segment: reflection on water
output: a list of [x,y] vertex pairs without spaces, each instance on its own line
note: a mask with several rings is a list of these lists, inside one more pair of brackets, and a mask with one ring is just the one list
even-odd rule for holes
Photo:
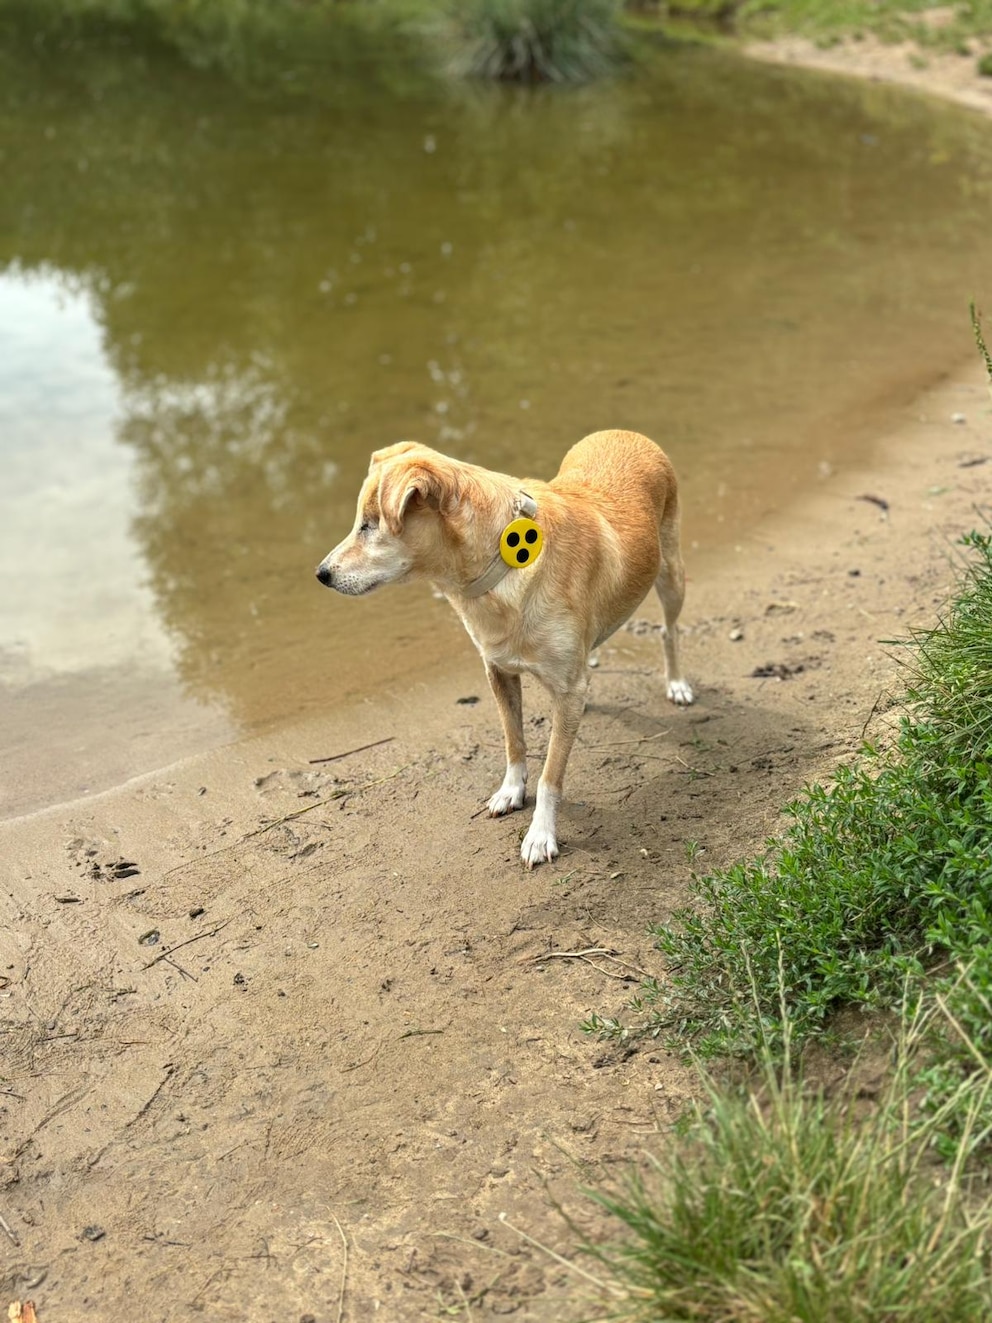
[[0,338],[1,502],[0,702],[24,723],[59,675],[70,703],[101,667],[166,677],[178,706],[145,721],[150,747],[177,729],[196,739],[284,720],[468,654],[454,620],[421,589],[355,603],[320,591],[311,569],[348,526],[369,451],[407,435],[508,472],[550,474],[569,443],[597,427],[634,426],[664,443],[681,471],[697,564],[831,463],[854,455],[885,406],[909,395],[969,352],[966,304],[992,257],[987,220],[992,158],[987,125],[892,93],[741,65],[709,53],[659,53],[631,80],[570,92],[448,89],[412,79],[395,98],[358,80],[331,100],[247,97],[217,80],[132,52],[75,51],[62,60],[26,49],[0,54]]
[[0,363],[4,364],[0,416],[0,561],[6,570],[0,604],[0,675],[8,685],[26,685],[38,679],[137,662],[171,671],[172,649],[148,588],[140,582],[141,551],[131,527],[135,501],[132,479],[134,456],[115,442],[118,384],[103,356],[89,293],[72,291],[54,272],[20,276],[15,270],[0,276]]
[[104,356],[93,296],[51,270],[23,273],[14,266],[0,276],[0,730],[0,812],[12,813],[130,775],[162,758],[176,757],[227,735],[229,722],[185,697],[175,678],[176,648],[159,615],[156,599],[146,582],[142,549],[133,528],[135,456],[114,439],[121,408],[119,385]]

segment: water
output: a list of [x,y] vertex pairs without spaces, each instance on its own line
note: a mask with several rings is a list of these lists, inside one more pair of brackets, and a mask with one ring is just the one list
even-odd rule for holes
[[248,94],[225,80],[130,50],[0,54],[0,803],[8,815],[100,787],[189,751],[381,690],[470,655],[450,611],[417,587],[356,603],[319,589],[312,568],[348,528],[370,450],[408,436],[510,473],[548,475],[571,442],[599,427],[636,427],[664,444],[682,475],[690,571],[705,564],[824,470],[855,458],[882,417],[969,353],[968,302],[991,268],[992,131],[976,118],[890,91],[751,66],[707,52],[656,52],[628,79],[572,92],[450,87],[417,76],[392,92],[358,73],[321,95]]

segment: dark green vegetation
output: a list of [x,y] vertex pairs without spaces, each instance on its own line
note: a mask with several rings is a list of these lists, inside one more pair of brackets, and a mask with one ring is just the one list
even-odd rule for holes
[[454,51],[452,65],[456,72],[470,76],[522,82],[580,82],[610,72],[619,58],[621,0],[464,0],[448,9],[450,35]]
[[[978,1323],[992,1312],[989,1252],[992,1201],[978,1194],[964,1161],[975,1142],[992,1083],[988,1062],[979,1062],[935,1112],[918,1122],[911,1104],[918,1052],[936,1033],[957,1032],[941,1008],[914,1018],[897,1047],[895,1067],[881,1096],[868,1109],[858,1104],[854,1084],[833,1099],[802,1084],[791,1069],[787,1042],[784,1070],[771,1043],[760,1046],[758,1079],[747,1093],[731,1092],[706,1080],[706,1095],[676,1137],[642,1167],[592,1195],[621,1231],[613,1243],[583,1246],[595,1261],[608,1306],[595,1317],[643,1323],[685,1319],[714,1323],[856,1323],[871,1319],[918,1323]],[[949,1167],[935,1166],[932,1145],[952,1123],[962,1127]]]
[[295,3],[291,0],[204,0],[196,4],[176,4],[171,0],[0,0],[0,14],[55,41],[97,34],[158,44],[177,51],[196,67],[216,67],[243,78],[263,81],[276,76],[287,59],[306,64],[316,75],[323,61],[338,65],[344,52],[358,62],[372,63],[385,45],[404,49],[407,59],[443,66],[463,75],[519,82],[582,82],[613,70],[620,56],[622,0],[464,0],[464,4],[434,0],[390,0],[345,4],[330,0]]
[[314,95],[363,71],[373,84],[388,80],[393,88],[416,76],[416,65],[427,66],[429,54],[403,0],[395,4],[344,4],[321,0],[305,3],[294,0],[206,0],[182,4],[169,0],[0,0],[0,44],[31,38],[38,53],[71,52],[79,46],[128,47],[151,54],[169,52],[194,69],[220,71],[237,83],[252,89]]
[[375,45],[383,40],[406,42],[409,54],[473,76],[519,81],[576,82],[599,76],[617,65],[624,22],[649,31],[682,37],[806,35],[823,44],[870,35],[887,41],[910,40],[922,48],[978,56],[983,73],[989,66],[988,42],[992,39],[992,0],[963,0],[937,8],[928,0],[637,0],[369,0],[208,0],[179,4],[172,0],[0,0],[0,20],[12,17],[55,40],[93,31],[161,43],[199,67],[221,67],[239,76],[274,77],[287,54],[304,59],[316,69],[325,58],[333,65],[343,45],[351,45],[354,59],[375,59]]
[[[642,1028],[692,1041],[701,1054],[750,1054],[790,1034],[798,1040],[826,1029],[841,1006],[911,1008],[934,994],[944,1000],[954,1026],[934,1041],[925,1080],[933,1099],[947,1098],[980,1059],[992,1059],[992,563],[992,536],[974,532],[964,540],[972,555],[961,584],[942,621],[915,639],[907,660],[908,688],[898,728],[887,747],[867,745],[854,763],[840,769],[832,786],[812,786],[786,808],[790,826],[760,857],[693,879],[693,901],[655,931],[671,973],[667,983],[646,986],[636,1008],[645,1014]],[[591,1027],[620,1036],[630,1032],[618,1022],[594,1019]]]

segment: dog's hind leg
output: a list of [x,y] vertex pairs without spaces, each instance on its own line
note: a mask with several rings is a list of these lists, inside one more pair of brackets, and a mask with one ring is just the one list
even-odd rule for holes
[[664,620],[663,643],[666,667],[667,697],[679,706],[693,703],[692,688],[682,675],[677,623],[683,605],[685,577],[680,545],[678,508],[676,504],[674,510],[667,506],[660,524],[659,533],[661,556],[661,567],[655,581],[655,588],[662,606]]
[[524,805],[527,776],[526,753],[523,728],[522,691],[520,675],[503,671],[491,664],[486,664],[486,672],[497,706],[503,727],[507,765],[503,782],[499,789],[488,801],[489,816],[502,816]]

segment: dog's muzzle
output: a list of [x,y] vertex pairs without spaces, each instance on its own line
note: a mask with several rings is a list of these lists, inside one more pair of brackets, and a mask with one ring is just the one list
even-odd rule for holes
[[345,596],[364,596],[380,586],[382,581],[374,579],[370,581],[346,571],[336,570],[323,562],[317,567],[316,577],[321,584]]

